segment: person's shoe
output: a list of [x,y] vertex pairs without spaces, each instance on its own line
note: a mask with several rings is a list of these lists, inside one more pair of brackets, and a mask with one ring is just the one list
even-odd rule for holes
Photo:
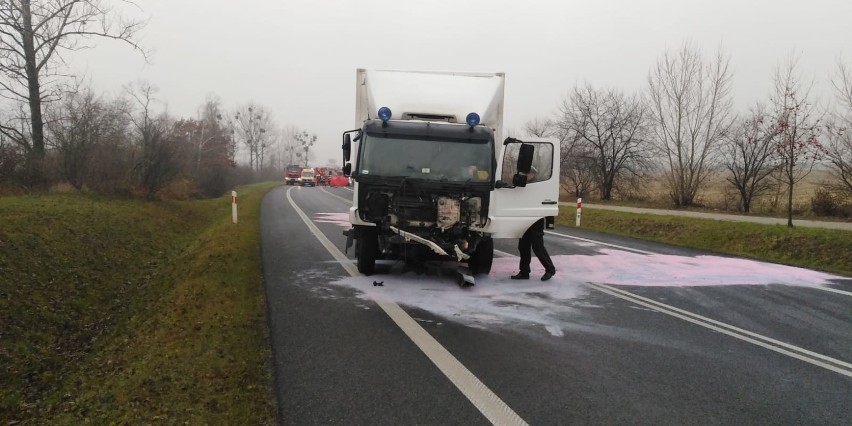
[[555,275],[555,271],[553,271],[553,272],[547,271],[541,278],[542,281],[546,281],[553,277]]
[[517,273],[519,274],[513,275],[512,274],[511,279],[516,280],[520,280],[524,279],[525,280],[530,278],[529,273],[521,272]]

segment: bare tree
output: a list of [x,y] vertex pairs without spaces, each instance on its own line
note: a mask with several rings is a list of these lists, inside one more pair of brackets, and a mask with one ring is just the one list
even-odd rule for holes
[[551,136],[554,136],[555,130],[555,124],[550,120],[538,118],[535,118],[524,123],[524,130],[527,135],[532,137],[543,138]]
[[14,133],[22,135],[29,134],[30,124],[29,115],[25,104],[18,102],[10,102],[0,113],[0,129],[7,129],[6,131],[0,132],[0,145],[2,145],[2,157],[0,161],[2,168],[0,175],[0,183],[9,182],[15,182],[17,186],[26,189],[25,184],[27,180],[25,167],[28,159],[31,155],[31,147],[20,139],[9,134],[13,132],[8,129],[13,129]]
[[594,162],[594,153],[587,149],[588,147],[581,143],[582,139],[564,119],[564,116],[557,115],[556,119],[546,120],[537,119],[525,125],[527,133],[534,136],[538,133],[539,137],[555,137],[560,142],[560,185],[562,189],[578,197],[584,197],[591,192],[597,179],[596,174],[597,168]]
[[852,71],[840,58],[838,61],[836,74],[832,81],[838,105],[838,109],[831,118],[826,130],[826,155],[831,167],[832,173],[837,181],[837,188],[852,195]]
[[679,206],[688,206],[693,204],[697,195],[707,179],[714,164],[716,149],[732,122],[731,113],[731,74],[728,57],[719,51],[709,63],[700,51],[685,44],[677,53],[666,52],[658,60],[648,76],[652,119],[654,123],[654,140],[666,164],[666,177],[672,201]]
[[132,99],[133,108],[127,111],[127,116],[132,124],[136,148],[134,167],[139,183],[149,197],[168,185],[175,177],[179,175],[185,162],[184,149],[185,145],[180,144],[180,135],[176,135],[170,131],[173,127],[170,119],[165,113],[155,114],[154,109],[156,88],[149,84],[143,82],[127,88],[126,92]]
[[310,150],[314,145],[316,143],[317,137],[315,134],[310,134],[306,131],[297,134],[296,137],[297,145],[300,149],[304,151],[304,156],[301,152],[297,152],[296,157],[304,159],[305,167],[308,167],[310,157],[309,156]]
[[560,108],[562,127],[570,130],[582,147],[581,151],[594,165],[595,174],[602,199],[607,200],[611,199],[618,182],[642,174],[648,161],[647,116],[645,104],[638,96],[627,96],[617,90],[598,90],[587,84],[583,86],[576,86],[570,95],[563,98]]
[[0,190],[9,182],[13,181],[14,177],[19,174],[19,168],[24,158],[24,154],[18,145],[8,141],[5,136],[0,136]]
[[277,126],[270,121],[269,128],[263,135],[263,145],[261,148],[261,170],[266,170],[266,174],[262,176],[265,179],[270,179],[275,177],[278,172],[283,170],[282,160],[283,156],[283,149],[281,145],[282,138]]
[[198,118],[196,128],[190,128],[189,141],[194,151],[194,174],[199,174],[206,159],[213,162],[223,161],[231,149],[228,145],[230,141],[227,134],[227,130],[223,123],[224,115],[220,97],[210,94],[198,110]]
[[772,100],[774,107],[774,120],[779,132],[776,145],[776,152],[780,159],[781,169],[780,177],[787,188],[787,226],[792,227],[793,196],[794,186],[811,172],[823,149],[818,138],[820,117],[815,103],[810,100],[810,91],[813,84],[804,85],[798,71],[799,56],[791,54],[784,63],[776,68]]
[[266,152],[270,145],[270,134],[267,133],[274,127],[274,123],[269,113],[265,107],[251,103],[237,109],[233,116],[232,125],[235,131],[235,135],[237,139],[241,140],[248,151],[250,169],[258,171],[262,171]]
[[729,172],[726,179],[738,192],[740,199],[740,210],[749,213],[753,199],[773,189],[772,180],[768,178],[777,169],[776,154],[776,138],[778,134],[778,127],[763,105],[757,104],[747,117],[737,121],[725,138],[725,143],[720,147],[724,166]]
[[123,19],[114,13],[99,0],[9,0],[0,3],[0,72],[6,79],[0,79],[0,95],[8,98],[26,103],[29,108],[30,130],[24,132],[15,127],[0,124],[0,132],[26,149],[30,159],[34,181],[43,179],[42,162],[45,156],[44,123],[42,112],[43,102],[57,99],[62,90],[59,85],[62,80],[62,70],[66,64],[62,56],[63,53],[92,47],[86,42],[95,36],[123,41],[144,54],[143,50],[135,40],[136,33],[144,27],[144,22]]
[[90,88],[80,88],[64,96],[61,102],[53,104],[46,109],[46,123],[50,144],[59,154],[63,176],[68,183],[79,190],[92,181],[91,174],[93,170],[95,155],[105,140],[112,138],[119,139],[123,133],[126,121],[122,116],[122,111],[94,94]]
[[590,150],[584,151],[580,149],[571,150],[573,155],[563,156],[560,166],[561,166],[562,178],[560,184],[563,189],[577,197],[587,197],[593,190],[598,179],[597,166],[595,162],[595,153]]
[[297,163],[297,158],[296,154],[301,150],[297,137],[301,132],[301,130],[295,126],[291,125],[286,125],[281,130],[281,141],[284,158],[289,166]]

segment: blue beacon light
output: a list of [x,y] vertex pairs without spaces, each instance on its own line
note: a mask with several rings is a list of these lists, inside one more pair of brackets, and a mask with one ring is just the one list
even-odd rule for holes
[[477,126],[480,122],[480,117],[477,113],[473,112],[470,112],[466,117],[466,121],[469,126],[473,127]]
[[386,107],[383,107],[379,108],[378,113],[378,117],[384,122],[388,121],[392,116],[392,112],[391,112],[390,108]]

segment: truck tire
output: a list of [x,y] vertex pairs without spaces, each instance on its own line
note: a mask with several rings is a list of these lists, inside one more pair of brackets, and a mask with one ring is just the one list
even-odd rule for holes
[[375,263],[378,251],[378,238],[376,229],[371,227],[361,227],[358,233],[356,253],[357,259],[357,268],[359,272],[367,276],[372,275],[375,271]]
[[490,237],[486,237],[478,244],[477,248],[468,260],[468,265],[473,275],[486,275],[490,273],[493,261],[493,241]]

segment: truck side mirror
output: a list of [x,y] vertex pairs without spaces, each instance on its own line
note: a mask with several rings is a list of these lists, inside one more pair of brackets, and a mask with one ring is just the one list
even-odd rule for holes
[[351,139],[350,134],[346,133],[348,134],[344,134],[343,141],[342,149],[343,151],[343,157],[344,163],[348,162],[350,160],[351,152]]
[[535,147],[531,144],[526,144],[522,143],[519,148],[518,157],[516,168],[517,172],[513,177],[513,186],[522,188],[526,186],[528,180],[527,175],[530,172],[534,155]]
[[352,164],[350,163],[346,163],[343,167],[343,172],[344,176],[350,176]]
[[519,151],[516,169],[518,173],[525,174],[529,173],[531,170],[535,147],[531,144],[526,144],[522,143],[519,148]]

